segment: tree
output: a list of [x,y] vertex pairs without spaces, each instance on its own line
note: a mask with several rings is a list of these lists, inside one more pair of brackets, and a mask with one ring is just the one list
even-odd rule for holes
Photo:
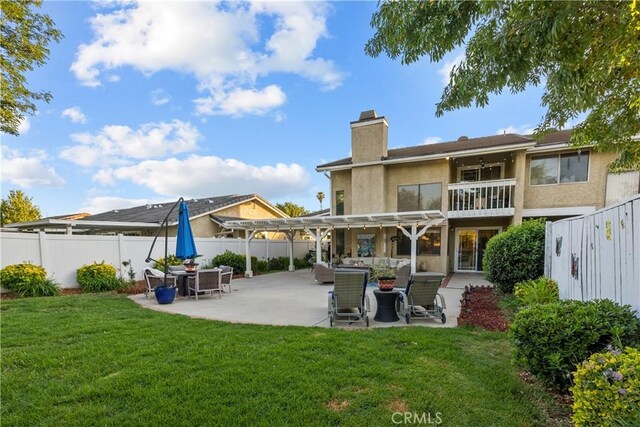
[[575,146],[594,144],[594,150],[619,152],[619,158],[609,167],[613,170],[640,169],[640,142],[634,138],[640,131],[640,2],[632,1],[475,1],[449,0],[445,1],[382,1],[370,24],[376,31],[365,47],[365,52],[374,58],[384,52],[392,59],[400,58],[403,64],[411,64],[427,54],[431,61],[440,61],[448,53],[465,44],[465,58],[451,70],[449,82],[436,106],[436,116],[442,116],[444,112],[471,106],[483,107],[489,103],[489,95],[501,93],[505,87],[514,93],[523,91],[530,85],[545,85],[541,103],[548,110],[536,129],[536,138],[561,127],[585,112],[587,118],[573,129],[571,140]]
[[291,217],[296,217],[304,215],[309,213],[304,207],[291,202],[287,202],[281,203],[276,204],[276,207]]
[[6,200],[3,198],[0,205],[1,221],[2,225],[13,223],[33,221],[37,220],[41,218],[41,213],[39,207],[32,203],[32,199],[26,196],[22,190],[10,190],[9,194]]
[[322,210],[322,203],[325,198],[325,194],[321,191],[317,193],[317,198],[320,203],[320,210]]
[[48,45],[53,41],[59,42],[63,36],[61,32],[55,28],[55,24],[48,15],[36,13],[33,9],[41,6],[42,0],[22,0],[18,1],[4,1],[0,2],[2,17],[0,24],[0,46],[1,50],[0,59],[1,70],[0,89],[1,96],[0,103],[0,131],[15,135],[19,134],[18,128],[26,113],[33,115],[37,111],[34,101],[42,100],[48,103],[52,97],[48,91],[32,91],[27,88],[25,74],[37,67],[44,65],[49,55]]

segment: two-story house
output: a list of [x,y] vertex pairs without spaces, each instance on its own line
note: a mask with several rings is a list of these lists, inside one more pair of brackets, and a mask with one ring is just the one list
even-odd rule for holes
[[[317,171],[331,175],[331,215],[344,215],[395,212],[440,210],[447,219],[441,226],[431,228],[419,238],[417,252],[418,269],[448,273],[481,271],[484,248],[491,237],[526,218],[544,217],[550,220],[592,212],[610,203],[638,193],[640,182],[637,171],[614,176],[607,173],[607,165],[617,157],[612,153],[598,153],[589,148],[576,149],[569,146],[571,130],[556,132],[537,142],[531,135],[505,134],[474,138],[463,136],[454,141],[388,150],[388,121],[373,111],[367,111],[351,124],[351,157],[316,166]],[[334,255],[397,257],[410,256],[411,242],[399,228],[371,228],[365,229],[335,229],[332,241]]]

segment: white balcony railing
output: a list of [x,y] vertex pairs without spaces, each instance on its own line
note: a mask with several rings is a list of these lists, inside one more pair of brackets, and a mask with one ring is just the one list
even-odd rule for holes
[[513,197],[515,193],[516,179],[503,179],[499,180],[472,182],[458,183],[448,185],[449,195],[449,218],[489,216],[512,216],[514,213]]

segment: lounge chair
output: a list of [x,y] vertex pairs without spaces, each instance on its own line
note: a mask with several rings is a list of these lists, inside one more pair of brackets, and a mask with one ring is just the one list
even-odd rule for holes
[[217,292],[220,298],[222,298],[222,288],[221,269],[202,269],[197,271],[195,276],[188,279],[188,295],[190,296],[193,290],[197,301],[200,293],[209,293],[212,297],[214,292]]
[[443,324],[446,323],[446,316],[443,311],[446,307],[445,299],[438,292],[439,287],[444,279],[444,275],[439,273],[417,273],[413,274],[405,291],[400,293],[398,298],[400,315],[405,318],[407,325],[412,318],[440,319]]
[[368,311],[370,311],[370,304],[368,295],[366,295],[366,288],[368,281],[368,272],[360,270],[345,270],[335,270],[335,277],[334,290],[329,292],[328,299],[328,312],[331,328],[336,321],[345,321],[349,322],[360,321],[365,321],[367,328],[369,325]]
[[314,268],[313,269],[315,277],[315,280],[321,283],[333,283],[335,279],[334,277],[335,271],[323,263],[313,263]]
[[176,286],[176,282],[177,278],[169,274],[166,277],[166,282],[165,280],[164,273],[161,271],[150,267],[146,267],[143,271],[143,276],[146,284],[145,295],[150,299],[150,295],[155,292],[155,288],[162,285],[167,284],[170,286]]
[[399,289],[404,289],[408,286],[409,280],[411,273],[411,263],[405,263],[398,267],[396,273],[396,278],[394,282],[394,288]]

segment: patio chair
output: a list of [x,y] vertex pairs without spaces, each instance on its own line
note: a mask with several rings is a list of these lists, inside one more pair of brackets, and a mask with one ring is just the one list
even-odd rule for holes
[[335,270],[335,277],[334,290],[329,292],[328,299],[328,312],[331,328],[336,321],[345,321],[349,322],[360,321],[365,321],[367,328],[369,325],[369,320],[368,313],[370,310],[369,296],[365,294],[369,275],[367,271],[359,270]]
[[412,318],[440,319],[443,324],[446,323],[446,316],[443,310],[447,307],[444,298],[437,292],[444,278],[444,274],[428,272],[430,273],[417,273],[413,274],[405,291],[400,293],[398,297],[400,315],[405,318],[407,325]]
[[193,290],[197,301],[200,293],[209,293],[212,297],[214,292],[217,292],[220,298],[222,298],[222,290],[221,269],[202,269],[197,271],[194,277],[189,277],[188,282],[188,294],[190,297]]
[[233,268],[229,266],[220,265],[218,268],[221,270],[221,284],[224,289],[224,285],[227,285],[230,294],[232,292],[231,283],[232,278],[233,274]]
[[167,284],[170,286],[177,286],[176,277],[168,274],[165,281],[164,273],[161,271],[150,267],[146,267],[143,271],[143,275],[146,285],[145,296],[150,299],[150,295],[155,292],[155,288],[162,285]]
[[333,283],[334,279],[335,271],[323,263],[315,263],[313,269],[315,277],[315,280],[321,283]]

